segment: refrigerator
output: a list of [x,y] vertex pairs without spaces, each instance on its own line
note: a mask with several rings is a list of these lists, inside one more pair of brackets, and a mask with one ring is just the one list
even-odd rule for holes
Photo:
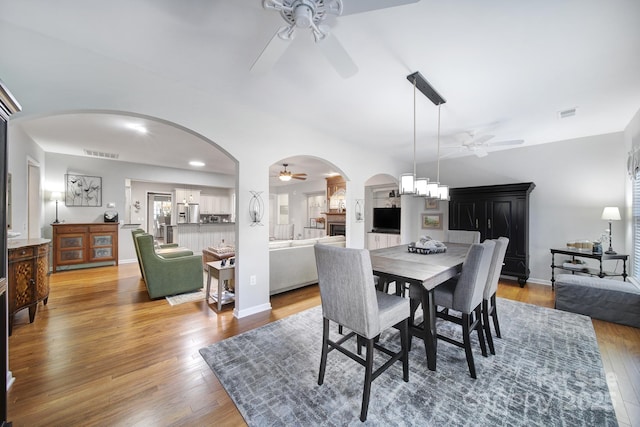
[[200,219],[199,214],[199,204],[195,203],[177,203],[178,217],[178,223],[199,223]]

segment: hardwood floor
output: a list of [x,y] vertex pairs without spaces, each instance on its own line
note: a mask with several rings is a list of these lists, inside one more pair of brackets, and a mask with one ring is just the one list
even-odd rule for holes
[[[233,426],[245,424],[235,406],[197,351],[202,347],[320,304],[317,286],[308,287],[271,298],[273,310],[242,319],[234,319],[230,305],[219,315],[203,301],[171,306],[163,299],[150,301],[140,277],[137,263],[118,266],[62,272],[51,275],[51,291],[47,307],[40,304],[34,324],[29,324],[27,309],[15,316],[13,334],[9,339],[9,368],[16,379],[8,394],[8,418],[14,426],[173,425],[210,425]],[[594,324],[620,426],[640,426],[640,329],[594,320]],[[497,296],[549,307],[553,307],[553,294],[548,286],[529,284],[522,289],[514,282],[502,281]]]

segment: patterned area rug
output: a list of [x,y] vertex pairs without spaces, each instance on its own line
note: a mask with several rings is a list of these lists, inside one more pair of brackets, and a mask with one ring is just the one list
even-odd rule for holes
[[205,292],[203,288],[198,291],[170,296],[165,297],[168,303],[173,306],[189,302],[204,301],[205,297]]
[[[617,422],[608,389],[592,324],[588,317],[498,298],[498,308],[503,339],[494,339],[496,356],[481,357],[477,340],[473,345],[478,380],[469,377],[464,350],[441,341],[438,345],[437,372],[427,370],[423,341],[414,338],[410,358],[410,382],[403,382],[401,366],[398,362],[373,382],[367,425],[396,426],[445,426],[616,426]],[[364,368],[335,350],[329,354],[324,384],[318,387],[317,382],[321,345],[321,307],[311,309],[201,349],[200,353],[221,382],[250,426],[329,425],[361,425],[359,418],[364,376]],[[392,329],[380,338],[390,347],[399,342],[398,332]],[[439,323],[439,332],[454,333],[459,330]]]

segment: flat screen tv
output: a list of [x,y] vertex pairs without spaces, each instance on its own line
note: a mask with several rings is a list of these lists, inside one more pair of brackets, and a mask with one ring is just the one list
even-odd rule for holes
[[395,207],[389,208],[373,208],[373,228],[375,232],[400,233],[401,215],[401,208]]

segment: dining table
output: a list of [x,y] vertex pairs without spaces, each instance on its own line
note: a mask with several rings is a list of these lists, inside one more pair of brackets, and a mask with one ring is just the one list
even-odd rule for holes
[[[378,284],[378,290],[387,290],[389,283],[395,282],[396,293],[399,294],[408,288],[411,301],[411,317],[409,323],[409,329],[411,336],[415,336],[424,340],[428,368],[432,371],[436,370],[437,338],[436,321],[436,308],[434,296],[434,290],[440,285],[460,272],[464,261],[471,245],[445,242],[446,252],[425,254],[410,252],[407,244],[378,249],[370,251],[373,273],[379,277]],[[420,303],[423,308],[423,323],[415,324],[413,315]]]

